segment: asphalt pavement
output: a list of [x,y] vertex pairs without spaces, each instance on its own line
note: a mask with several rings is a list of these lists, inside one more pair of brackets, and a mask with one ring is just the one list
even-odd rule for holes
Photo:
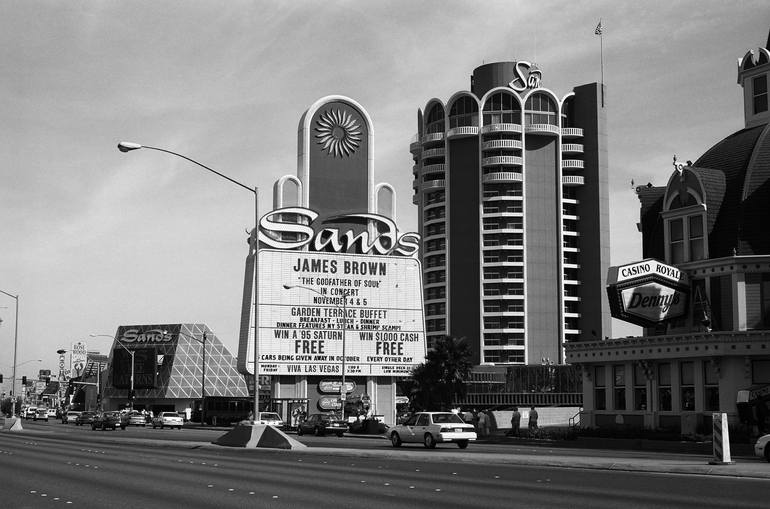
[[[475,463],[622,471],[698,475],[742,477],[761,479],[770,479],[770,463],[746,453],[747,447],[739,447],[730,464],[711,464],[714,455],[693,453],[691,443],[669,442],[665,452],[653,450],[661,444],[646,444],[642,441],[633,441],[635,454],[628,454],[628,450],[619,449],[612,439],[590,440],[580,445],[582,454],[575,454],[574,449],[578,441],[534,441],[512,439],[501,435],[495,435],[470,445],[476,449],[473,455],[455,448],[452,444],[440,445],[428,455],[422,447],[378,448],[346,448],[310,445],[302,454],[333,455],[347,457],[376,457],[423,460],[434,457],[436,461],[455,461],[463,463]],[[96,434],[88,440],[116,443],[151,443],[163,447],[186,448],[221,448],[208,442],[200,441],[168,440],[161,438],[135,438],[123,437],[118,434]],[[2,426],[2,433],[21,433],[34,435],[46,432],[30,427],[20,431],[10,431],[9,418]],[[348,434],[345,439],[359,437],[372,437]],[[230,428],[217,428],[224,432]],[[251,450],[243,449],[245,455]]]

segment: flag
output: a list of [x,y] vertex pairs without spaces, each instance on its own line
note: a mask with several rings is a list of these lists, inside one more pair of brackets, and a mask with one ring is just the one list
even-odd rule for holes
[[600,37],[603,33],[603,30],[602,21],[600,20],[596,27],[595,31],[595,35],[600,35]]

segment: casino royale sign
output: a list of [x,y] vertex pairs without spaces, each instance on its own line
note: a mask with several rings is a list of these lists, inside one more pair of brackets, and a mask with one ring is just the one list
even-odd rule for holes
[[612,316],[642,326],[649,327],[685,315],[688,308],[689,283],[686,275],[676,268],[653,259],[616,267],[609,267],[607,292]]

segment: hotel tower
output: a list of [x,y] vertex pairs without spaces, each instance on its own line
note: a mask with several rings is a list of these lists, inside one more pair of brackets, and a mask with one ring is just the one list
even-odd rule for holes
[[606,112],[603,86],[597,83],[578,86],[562,97],[542,86],[542,71],[528,61],[487,63],[474,70],[469,91],[456,92],[448,101],[432,98],[418,114],[418,134],[409,147],[414,160],[413,203],[418,205],[427,338],[429,345],[442,334],[468,338],[477,365],[564,363],[563,342],[595,339],[610,335],[610,317],[604,285],[609,263],[609,217]]

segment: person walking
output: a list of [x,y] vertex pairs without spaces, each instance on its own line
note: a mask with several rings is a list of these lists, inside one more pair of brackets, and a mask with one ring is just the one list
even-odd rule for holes
[[486,410],[482,410],[478,416],[478,425],[479,433],[482,438],[486,438],[489,434],[489,417]]
[[535,407],[536,406],[532,406],[529,413],[529,421],[528,425],[530,434],[536,433],[538,429],[538,413]]
[[511,419],[511,430],[510,435],[515,437],[519,437],[521,417],[518,407],[514,407]]

